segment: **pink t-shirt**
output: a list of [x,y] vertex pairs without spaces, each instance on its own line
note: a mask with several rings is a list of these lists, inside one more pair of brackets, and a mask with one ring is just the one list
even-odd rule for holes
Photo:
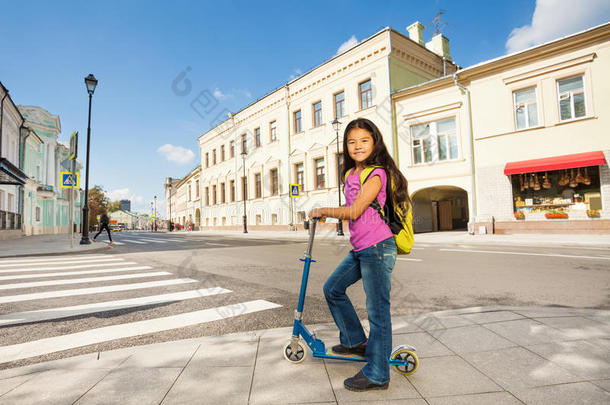
[[[358,219],[349,221],[350,241],[355,251],[360,251],[393,236],[389,227],[383,220],[377,211],[374,207],[368,206]],[[354,175],[355,169],[352,169],[347,177],[345,185],[345,193],[346,203],[349,207],[354,203],[360,192],[360,173]],[[386,200],[386,187],[387,179],[386,172],[380,168],[376,168],[371,174],[368,179],[377,176],[380,178],[382,186],[380,191],[376,197],[382,208]]]

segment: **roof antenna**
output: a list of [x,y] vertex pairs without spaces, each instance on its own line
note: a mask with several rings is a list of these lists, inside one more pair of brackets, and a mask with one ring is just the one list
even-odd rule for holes
[[433,25],[435,27],[433,36],[435,36],[442,33],[442,29],[446,26],[448,25],[448,23],[441,21],[441,17],[445,12],[445,11],[441,9],[433,19],[425,28],[427,28]]

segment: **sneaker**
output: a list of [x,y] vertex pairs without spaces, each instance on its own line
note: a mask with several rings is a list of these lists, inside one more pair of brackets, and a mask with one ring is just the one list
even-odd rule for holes
[[344,381],[345,388],[351,391],[359,391],[357,392],[372,390],[384,390],[389,388],[389,382],[382,384],[376,384],[372,382],[360,371],[353,377],[349,378]]
[[341,355],[356,354],[354,355],[364,356],[366,351],[366,340],[365,342],[357,346],[351,348],[344,346],[341,344],[332,347],[332,351],[337,354]]

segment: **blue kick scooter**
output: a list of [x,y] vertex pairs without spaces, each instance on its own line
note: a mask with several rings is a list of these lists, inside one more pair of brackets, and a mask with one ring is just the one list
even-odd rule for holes
[[[297,310],[295,312],[294,326],[291,339],[284,347],[284,356],[289,362],[296,363],[300,363],[306,358],[307,352],[305,348],[307,346],[313,352],[313,357],[330,359],[366,362],[364,357],[352,354],[348,355],[340,355],[326,349],[323,341],[316,338],[315,333],[311,333],[302,322],[302,316],[306,293],[310,264],[314,261],[311,254],[318,219],[314,218],[310,226],[310,234],[306,252],[304,258],[300,259],[304,264],[300,293]],[[413,374],[417,369],[419,363],[415,348],[407,345],[401,345],[394,348],[390,356],[389,362],[393,369],[400,374],[405,375]]]

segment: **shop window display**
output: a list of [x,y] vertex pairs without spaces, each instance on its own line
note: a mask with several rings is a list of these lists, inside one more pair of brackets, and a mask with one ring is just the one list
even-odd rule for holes
[[575,213],[585,213],[590,217],[597,217],[601,208],[600,175],[598,166],[578,168],[542,172],[515,174],[511,176],[513,195],[515,218],[520,219],[526,218],[530,214],[543,214],[547,218],[566,218]]

